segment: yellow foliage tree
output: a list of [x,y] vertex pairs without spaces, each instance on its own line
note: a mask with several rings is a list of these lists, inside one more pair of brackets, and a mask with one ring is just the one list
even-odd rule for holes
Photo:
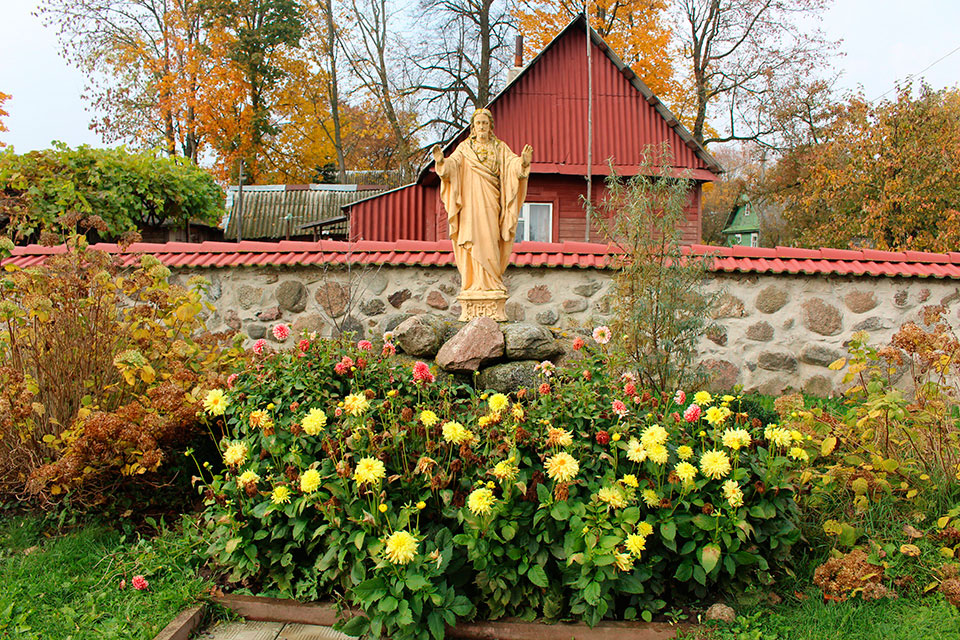
[[[0,91],[0,118],[6,117],[10,115],[3,107],[4,102],[10,98],[11,96]],[[0,132],[5,132],[9,130],[1,119],[0,120]],[[6,146],[6,143],[0,141],[0,147]]]

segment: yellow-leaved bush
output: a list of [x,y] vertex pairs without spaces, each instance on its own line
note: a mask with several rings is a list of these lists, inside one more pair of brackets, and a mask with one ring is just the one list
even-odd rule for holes
[[148,475],[158,470],[173,448],[196,436],[200,430],[198,393],[223,384],[227,373],[244,352],[230,344],[228,336],[206,333],[203,317],[213,308],[202,300],[206,282],[201,278],[192,279],[185,287],[169,283],[170,271],[151,255],[137,256],[131,267],[122,267],[123,256],[91,250],[82,236],[74,236],[37,266],[22,268],[7,263],[0,278],[0,494],[46,500],[70,493],[74,506],[102,503],[125,477]]

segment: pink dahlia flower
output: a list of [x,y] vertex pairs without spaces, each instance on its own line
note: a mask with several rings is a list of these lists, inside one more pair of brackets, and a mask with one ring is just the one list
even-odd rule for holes
[[612,404],[612,409],[618,416],[622,417],[627,416],[628,410],[624,402],[620,400],[614,400]]
[[134,589],[139,590],[144,590],[148,589],[149,585],[148,581],[141,575],[137,575],[132,578],[131,583]]
[[284,342],[290,335],[290,331],[289,327],[285,324],[281,323],[273,327],[272,332],[273,336],[279,341]]
[[421,361],[417,361],[414,366],[413,371],[413,377],[416,382],[424,382],[431,383],[435,381],[435,376],[431,373],[427,364]]
[[612,332],[606,325],[597,327],[593,331],[593,339],[599,344],[607,344],[610,340],[612,336]]
[[255,354],[260,355],[262,354],[267,344],[265,339],[261,338],[256,341],[253,346],[253,350]]
[[701,408],[696,404],[691,404],[684,412],[683,416],[685,420],[690,423],[696,422],[700,418],[701,414]]

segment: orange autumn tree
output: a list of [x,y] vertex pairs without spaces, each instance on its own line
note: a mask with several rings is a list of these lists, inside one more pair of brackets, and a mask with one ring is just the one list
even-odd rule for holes
[[227,127],[223,122],[246,93],[242,76],[228,58],[230,37],[212,27],[208,0],[168,0],[160,4],[150,0],[43,0],[39,9],[47,24],[57,27],[65,58],[83,71],[88,79],[86,96],[92,103],[96,115],[92,127],[108,142],[127,141],[140,148],[162,148],[170,156],[182,155],[196,163],[206,146],[225,136],[234,136],[235,126]]
[[885,250],[954,251],[960,244],[960,147],[960,91],[953,89],[934,90],[924,84],[916,93],[909,85],[900,87],[896,99],[872,104],[860,96],[850,99],[823,130],[819,142],[799,146],[781,158],[770,178],[773,197],[782,205],[793,243],[800,246],[867,247]]
[[[684,89],[672,65],[677,49],[669,23],[669,2],[665,0],[599,0],[591,4],[591,26],[660,99],[673,108],[686,102]],[[565,0],[521,0],[514,14],[519,23],[519,30],[524,36],[524,55],[527,60],[541,51],[583,8],[582,4]]]

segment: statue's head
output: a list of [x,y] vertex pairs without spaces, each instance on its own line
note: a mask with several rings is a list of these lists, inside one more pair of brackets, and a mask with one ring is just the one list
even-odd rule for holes
[[471,117],[470,128],[471,128],[470,137],[477,137],[477,135],[483,127],[483,125],[478,126],[478,120],[487,120],[486,133],[487,137],[493,138],[494,123],[493,114],[487,109],[481,108],[476,110],[475,110]]

